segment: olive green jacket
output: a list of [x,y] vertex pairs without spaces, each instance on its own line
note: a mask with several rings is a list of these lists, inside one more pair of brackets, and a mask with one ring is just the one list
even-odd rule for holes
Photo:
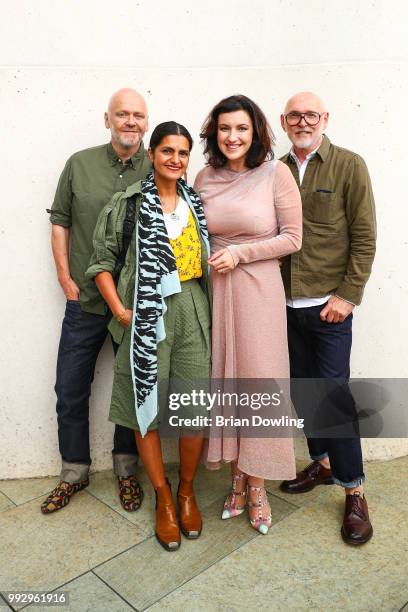
[[376,226],[374,202],[370,178],[364,160],[358,155],[350,151],[331,144],[325,135],[323,141],[315,156],[310,159],[301,185],[299,183],[299,173],[295,160],[288,154],[280,159],[289,166],[301,193],[303,213],[303,241],[301,250],[285,258],[281,270],[287,297],[294,299],[300,297],[321,297],[332,292],[355,305],[360,304],[365,286],[370,274],[375,253],[376,237]]
[[[127,199],[137,193],[136,206],[136,217],[140,208],[141,200],[141,180],[127,188],[125,192],[116,193],[101,212],[98,218],[93,237],[93,244],[94,250],[85,276],[89,279],[94,279],[97,274],[104,271],[113,272],[117,259],[122,247],[123,231],[123,223],[125,218]],[[136,267],[136,226],[126,256],[125,263],[121,271],[117,285],[117,292],[125,308],[133,310]],[[202,267],[203,275],[200,281],[203,291],[207,296],[211,308],[211,295],[207,260],[209,256],[204,242],[201,238]],[[125,330],[113,317],[108,328],[115,342],[120,344]]]

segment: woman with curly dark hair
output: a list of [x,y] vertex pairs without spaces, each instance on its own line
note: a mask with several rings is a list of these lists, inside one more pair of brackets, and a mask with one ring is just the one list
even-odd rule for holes
[[[300,194],[288,167],[273,158],[274,137],[263,112],[252,100],[242,95],[234,95],[220,101],[212,110],[204,123],[201,134],[208,165],[198,173],[194,187],[201,194],[211,240],[211,257],[213,292],[213,379],[289,379],[285,299],[278,259],[301,248],[302,216]],[[265,535],[271,524],[271,513],[264,486],[264,479],[288,479],[296,477],[292,438],[255,438],[232,433],[232,428],[220,431],[211,430],[206,457],[207,467],[217,470],[221,462],[231,462],[232,489],[225,502],[222,517],[226,519],[239,515],[247,506],[251,525]]]

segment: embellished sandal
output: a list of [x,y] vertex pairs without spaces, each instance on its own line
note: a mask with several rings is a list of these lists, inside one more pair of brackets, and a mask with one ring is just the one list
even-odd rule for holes
[[[244,512],[247,492],[247,486],[246,484],[247,476],[243,471],[234,475],[232,479],[232,490],[227,497],[225,501],[221,518],[224,519],[229,519],[238,516]],[[244,487],[242,491],[237,490],[238,488],[238,483],[242,481]]]
[[89,485],[89,479],[75,483],[69,483],[65,481],[60,481],[58,485],[54,488],[41,505],[41,512],[45,514],[60,510],[68,504],[72,496],[76,493]]
[[[272,523],[271,511],[266,492],[264,487],[257,487],[248,485],[248,493],[252,491],[257,492],[257,502],[247,501],[249,515],[251,526],[265,536],[267,534]],[[268,513],[266,517],[263,512],[263,508],[267,509]],[[254,509],[251,513],[250,509]],[[251,514],[254,516],[251,518]]]
[[119,487],[119,497],[122,507],[129,512],[138,510],[141,506],[144,495],[143,491],[135,475],[130,475],[126,477],[118,477]]

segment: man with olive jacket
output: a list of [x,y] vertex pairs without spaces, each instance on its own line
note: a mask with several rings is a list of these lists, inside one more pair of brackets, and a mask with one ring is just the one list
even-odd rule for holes
[[[298,411],[304,411],[306,419],[313,414],[314,432],[328,422],[328,410],[335,415],[331,424],[352,424],[346,436],[341,426],[333,436],[333,427],[326,428],[332,437],[308,435],[308,445],[312,462],[292,481],[284,481],[280,488],[287,493],[301,493],[313,489],[316,485],[336,483],[345,488],[346,497],[345,513],[341,532],[344,542],[351,544],[363,544],[371,538],[373,532],[363,491],[364,474],[360,439],[355,406],[349,387],[353,308],[361,303],[364,287],[369,277],[375,253],[376,229],[374,203],[370,179],[364,160],[357,154],[332,144],[324,133],[329,115],[319,97],[309,92],[301,92],[289,100],[281,117],[281,124],[293,145],[291,151],[281,159],[292,172],[301,192],[304,228],[302,249],[283,261],[282,272],[287,298],[288,339],[294,404]],[[300,386],[294,379],[314,379],[323,395],[300,392]]]

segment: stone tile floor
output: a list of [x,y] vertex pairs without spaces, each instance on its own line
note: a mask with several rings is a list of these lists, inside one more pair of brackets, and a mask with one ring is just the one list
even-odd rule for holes
[[[266,537],[259,535],[251,528],[245,515],[230,521],[220,521],[220,512],[229,484],[229,468],[213,473],[200,468],[196,489],[204,519],[203,535],[196,542],[183,539],[180,551],[167,554],[154,539],[154,497],[142,469],[140,475],[146,494],[142,508],[136,514],[123,511],[118,501],[116,483],[111,471],[92,474],[89,488],[75,495],[65,510],[44,517],[38,509],[43,498],[55,484],[55,477],[0,482],[0,591],[23,590],[46,592],[63,591],[69,594],[69,604],[59,609],[75,612],[122,612],[134,610],[239,611],[243,610],[336,611],[408,612],[408,457],[385,462],[366,464],[367,480],[366,490],[375,534],[370,544],[356,548],[345,545],[339,535],[343,509],[343,492],[337,487],[321,487],[303,496],[289,496],[280,492],[276,483],[267,483],[274,521],[272,529]],[[58,608],[22,604],[11,609],[39,612]],[[177,482],[177,465],[169,465],[168,474],[175,487]],[[0,595],[0,610],[10,608]]]

